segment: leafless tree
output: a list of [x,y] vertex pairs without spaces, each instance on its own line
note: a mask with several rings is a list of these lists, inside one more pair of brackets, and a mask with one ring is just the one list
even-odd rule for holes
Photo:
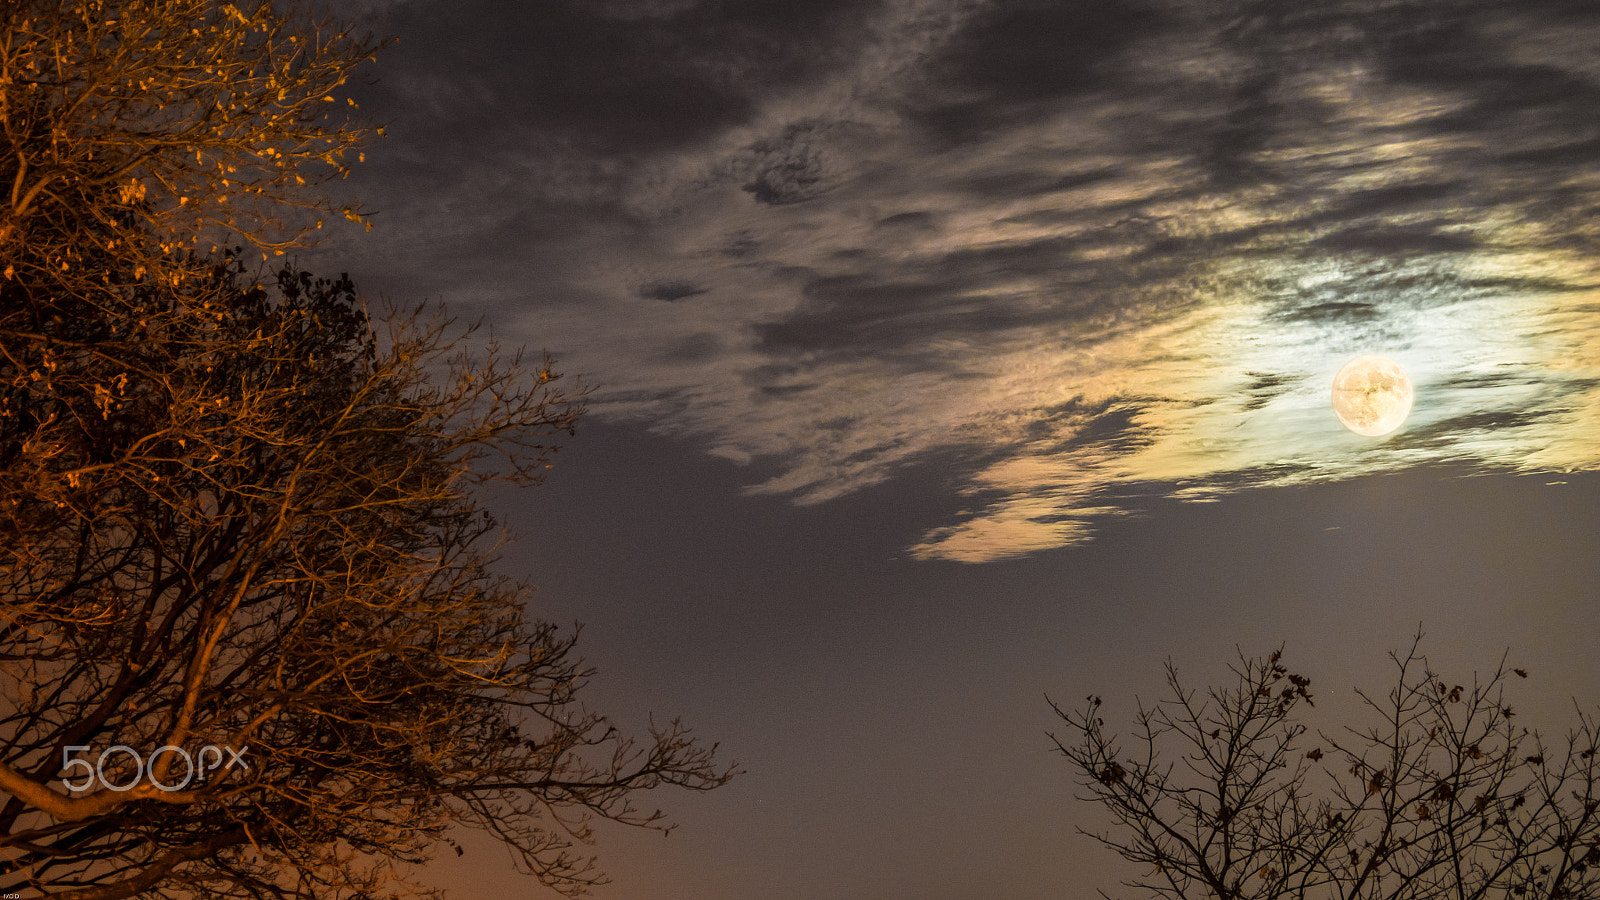
[[1337,898],[1341,900],[1472,900],[1489,897],[1576,899],[1600,897],[1600,826],[1595,719],[1579,711],[1575,728],[1561,743],[1548,746],[1538,733],[1514,724],[1515,711],[1504,698],[1507,679],[1527,677],[1523,670],[1500,667],[1486,678],[1459,685],[1434,673],[1418,650],[1421,634],[1406,653],[1391,654],[1398,670],[1395,685],[1383,698],[1358,692],[1375,724],[1314,736],[1296,717],[1301,705],[1313,702],[1308,680],[1287,670],[1278,652],[1234,665],[1235,685],[1201,694],[1184,687],[1169,663],[1167,699],[1137,712],[1135,733],[1125,744],[1105,730],[1099,697],[1090,697],[1079,711],[1056,710],[1071,731],[1055,743],[1079,773],[1085,797],[1110,812],[1118,826],[1091,836],[1147,872],[1125,883],[1141,895],[1168,898]]
[[30,889],[73,900],[131,897],[391,897],[396,870],[448,845],[451,826],[483,828],[512,848],[523,869],[551,887],[574,894],[601,879],[581,847],[595,817],[662,828],[661,813],[636,807],[639,792],[665,784],[704,791],[731,775],[675,721],[635,743],[578,701],[589,672],[573,652],[573,635],[529,616],[527,587],[491,574],[496,525],[471,492],[486,477],[531,485],[548,468],[553,438],[574,428],[581,405],[560,390],[550,364],[465,355],[448,322],[411,312],[376,330],[347,280],[326,281],[286,269],[263,288],[231,257],[200,278],[127,290],[115,312],[12,301],[30,288],[20,279],[0,284],[0,463],[0,845],[0,892]]
[[[577,700],[588,671],[574,653],[573,636],[527,614],[527,587],[492,575],[494,525],[471,491],[485,477],[532,485],[581,411],[549,365],[460,355],[448,323],[412,311],[375,328],[348,280],[320,281],[287,268],[263,284],[243,267],[244,245],[265,257],[300,244],[331,214],[362,218],[317,188],[359,155],[366,132],[347,123],[338,90],[375,45],[279,0],[16,0],[0,4],[0,796],[0,892],[31,889],[57,897],[379,897],[399,869],[436,851],[456,824],[486,829],[510,846],[526,872],[569,894],[600,880],[582,845],[595,817],[662,828],[660,813],[635,807],[639,791],[666,784],[709,790],[731,773],[674,721],[633,743]],[[243,246],[218,253],[230,234]]]

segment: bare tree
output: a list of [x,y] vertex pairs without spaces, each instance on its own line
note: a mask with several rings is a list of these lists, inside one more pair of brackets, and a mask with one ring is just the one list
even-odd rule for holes
[[511,846],[525,871],[570,894],[601,879],[580,845],[594,817],[662,828],[661,814],[634,806],[639,791],[666,784],[709,790],[731,774],[674,721],[635,744],[576,699],[589,672],[573,652],[573,636],[526,615],[527,587],[492,576],[494,525],[470,491],[484,477],[534,484],[581,411],[549,366],[455,354],[448,323],[407,313],[376,333],[348,280],[320,281],[287,268],[264,287],[230,254],[206,250],[232,233],[265,257],[301,243],[329,214],[361,219],[316,188],[358,155],[365,132],[346,123],[337,90],[374,45],[276,0],[19,0],[0,4],[0,684],[0,893],[29,888],[57,897],[378,897],[401,864],[425,859],[457,824],[484,828]]
[[663,784],[709,790],[731,775],[675,721],[634,743],[577,699],[589,672],[573,652],[573,636],[527,615],[528,587],[492,575],[494,523],[471,492],[486,477],[531,485],[548,468],[554,435],[571,431],[581,410],[546,360],[535,366],[458,353],[447,321],[400,314],[377,334],[347,280],[327,281],[285,269],[270,287],[255,286],[231,257],[200,279],[130,289],[114,315],[74,316],[10,301],[27,286],[0,281],[0,407],[0,784],[0,893],[30,888],[58,897],[385,897],[398,865],[428,859],[456,824],[485,829],[512,848],[523,869],[551,887],[574,894],[601,879],[581,845],[594,817],[662,828],[661,813],[636,807],[637,793]]
[[1142,895],[1170,898],[1338,898],[1342,900],[1467,900],[1501,896],[1578,900],[1600,896],[1600,824],[1595,720],[1579,711],[1576,728],[1556,746],[1517,724],[1504,695],[1507,679],[1527,673],[1501,665],[1489,678],[1458,685],[1435,674],[1417,648],[1421,635],[1405,654],[1390,654],[1398,668],[1395,686],[1383,698],[1358,692],[1375,724],[1315,737],[1296,719],[1300,704],[1313,702],[1308,680],[1287,670],[1280,652],[1234,665],[1235,685],[1201,694],[1184,687],[1169,663],[1167,699],[1138,711],[1136,731],[1126,744],[1104,730],[1100,698],[1090,697],[1080,711],[1055,710],[1072,731],[1055,744],[1079,772],[1086,799],[1103,806],[1118,822],[1114,831],[1090,835],[1147,872],[1125,883]]

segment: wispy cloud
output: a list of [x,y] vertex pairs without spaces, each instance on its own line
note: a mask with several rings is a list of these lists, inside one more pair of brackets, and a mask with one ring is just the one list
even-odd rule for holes
[[[798,2],[770,15],[723,3],[536,4],[475,41],[435,39],[458,4],[407,5],[418,51],[393,63],[371,104],[394,119],[397,136],[364,182],[382,225],[373,242],[349,248],[388,288],[440,295],[560,354],[569,370],[600,386],[595,411],[701,440],[709,452],[779,472],[750,489],[819,503],[885,479],[937,450],[964,458],[965,515],[910,548],[921,556],[981,561],[1089,539],[1097,518],[1133,509],[1151,492],[1204,500],[1234,490],[1339,478],[1444,459],[1523,469],[1592,469],[1600,452],[1600,285],[1594,260],[1600,219],[1598,18],[1572,4],[1425,0],[1329,4],[1129,2]],[[1409,369],[1419,397],[1407,427],[1377,442],[1344,432],[1327,407],[1332,374],[1351,355],[1385,351]]]

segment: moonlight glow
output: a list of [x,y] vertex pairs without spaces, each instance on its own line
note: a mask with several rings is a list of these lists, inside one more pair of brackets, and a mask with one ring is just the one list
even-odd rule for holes
[[1408,376],[1399,364],[1383,356],[1365,355],[1348,362],[1335,377],[1332,394],[1333,408],[1341,423],[1351,431],[1364,436],[1380,436],[1395,431],[1404,421],[1413,405],[1413,391]]

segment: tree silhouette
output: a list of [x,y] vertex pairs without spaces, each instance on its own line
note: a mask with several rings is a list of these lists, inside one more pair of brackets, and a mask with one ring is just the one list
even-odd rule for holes
[[1309,681],[1284,667],[1280,652],[1234,665],[1236,684],[1201,695],[1184,687],[1169,663],[1167,699],[1138,711],[1136,731],[1126,746],[1104,730],[1100,699],[1092,696],[1079,711],[1055,710],[1071,731],[1055,744],[1078,771],[1085,798],[1111,812],[1118,828],[1091,836],[1147,872],[1124,883],[1142,894],[1167,898],[1338,898],[1342,900],[1473,900],[1486,897],[1578,899],[1600,896],[1600,823],[1595,720],[1579,711],[1577,727],[1559,745],[1547,746],[1538,733],[1514,724],[1515,711],[1504,698],[1507,677],[1527,672],[1502,666],[1486,679],[1458,685],[1435,674],[1419,651],[1420,634],[1407,653],[1390,654],[1398,669],[1395,685],[1384,698],[1358,692],[1377,724],[1314,737],[1295,717],[1300,705],[1312,703]]
[[527,588],[490,573],[496,525],[470,493],[485,478],[534,484],[549,464],[551,436],[571,430],[581,411],[546,360],[530,370],[490,349],[482,362],[453,351],[449,322],[411,312],[376,333],[347,280],[325,281],[285,268],[270,287],[253,285],[235,258],[176,290],[147,286],[129,293],[120,316],[29,313],[18,282],[0,283],[0,400],[0,785],[0,892],[32,886],[56,898],[181,897],[377,897],[398,862],[425,860],[455,823],[486,829],[512,848],[523,869],[556,889],[577,893],[600,877],[576,850],[594,817],[660,827],[660,813],[635,808],[636,792],[665,784],[709,790],[731,775],[675,721],[635,744],[577,700],[588,672],[573,652],[573,636],[526,616]]

